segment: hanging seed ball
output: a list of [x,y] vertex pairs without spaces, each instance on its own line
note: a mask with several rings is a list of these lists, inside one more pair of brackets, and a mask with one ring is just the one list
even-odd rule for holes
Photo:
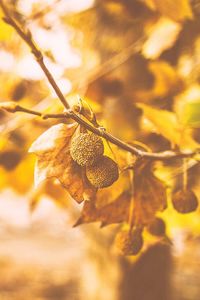
[[110,158],[106,156],[102,156],[94,165],[86,167],[86,175],[89,181],[94,187],[99,188],[104,188],[110,186],[118,179],[119,175],[118,167],[116,163]]
[[166,226],[164,221],[160,218],[156,217],[147,227],[147,229],[152,235],[159,236],[164,236],[166,231]]
[[142,249],[143,243],[143,239],[141,230],[136,229],[132,231],[131,232],[127,230],[120,231],[116,236],[115,241],[115,245],[120,252],[122,254],[126,256],[131,255],[137,255],[140,251]]
[[72,139],[70,150],[71,158],[81,166],[90,166],[94,164],[102,156],[104,151],[104,147],[102,139],[98,136],[92,133],[81,133],[73,138]]
[[176,210],[180,213],[184,214],[192,212],[196,210],[198,206],[198,200],[195,194],[192,190],[186,189],[188,190],[181,190],[177,191],[173,196],[172,194],[172,203],[175,209]]

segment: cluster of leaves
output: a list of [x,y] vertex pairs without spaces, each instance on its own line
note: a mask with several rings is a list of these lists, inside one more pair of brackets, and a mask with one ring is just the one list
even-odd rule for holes
[[[72,28],[75,33],[74,46],[82,50],[83,64],[78,68],[67,70],[63,68],[63,76],[68,76],[74,88],[86,91],[86,97],[104,126],[119,138],[135,143],[136,139],[142,141],[145,147],[149,147],[156,151],[173,149],[180,150],[193,150],[199,148],[200,106],[199,70],[196,66],[197,56],[200,46],[199,13],[196,1],[178,0],[112,1],[96,1],[96,6],[75,15],[58,16],[62,23],[60,30]],[[84,202],[81,215],[75,225],[99,221],[102,227],[114,223],[130,224],[125,229],[126,235],[117,239],[119,244],[132,240],[132,232],[141,235],[146,229],[157,236],[167,237],[164,229],[161,234],[157,234],[164,224],[157,219],[157,214],[167,209],[167,186],[172,193],[173,208],[183,213],[195,211],[197,207],[196,197],[189,187],[182,183],[181,177],[173,177],[173,171],[180,163],[176,161],[168,161],[159,165],[148,159],[137,159],[131,165],[126,154],[117,147],[113,147],[114,157],[105,141],[106,154],[113,157],[121,171],[119,179],[109,188],[97,190],[87,180],[84,169],[73,160],[70,154],[71,139],[80,128],[77,123],[68,124],[64,121],[51,127],[34,142],[29,150],[37,155],[37,162],[35,168],[35,183],[38,187],[44,179],[57,179],[66,189],[71,197],[78,203]],[[12,74],[14,79],[1,95],[2,99],[14,100],[27,105],[35,105],[46,96],[52,99],[43,82],[31,80],[19,79],[19,74]],[[23,133],[25,140],[23,148],[27,148],[30,141],[48,126],[37,122],[38,130],[35,129],[36,120],[31,120],[29,126],[34,130],[31,138]],[[46,13],[40,15],[36,28],[42,28],[48,34]],[[57,57],[51,44],[44,55],[55,65]],[[7,149],[4,142],[0,162],[6,169],[13,168],[5,165]],[[17,167],[22,155],[18,148],[14,150],[14,160]],[[185,163],[189,166],[197,165],[198,157],[189,160]],[[54,110],[61,111],[60,105],[46,108],[47,112]],[[33,160],[21,162],[32,169]],[[8,116],[3,114],[1,123],[6,123]],[[9,32],[5,35],[0,36],[7,43]],[[83,33],[83,39],[76,39],[76,33],[79,37]],[[90,29],[96,25],[96,32]],[[2,22],[1,26],[5,27],[10,28]],[[102,37],[101,41],[97,40],[98,35]],[[132,166],[125,171],[127,164]],[[7,44],[5,48],[12,52]],[[192,187],[196,183],[192,178]],[[16,159],[16,152],[21,157]],[[73,101],[72,92],[69,98]],[[32,180],[30,175],[29,186]],[[124,252],[129,255],[126,248]],[[12,46],[16,44],[15,39]]]
[[[122,252],[127,255],[136,254],[140,251],[143,243],[133,251],[132,247],[136,247],[130,243],[132,239],[137,243],[130,233],[132,228],[136,228],[136,233],[138,236],[138,228],[141,237],[142,231],[145,227],[154,226],[154,231],[149,230],[152,233],[159,231],[160,224],[155,223],[157,212],[167,209],[167,200],[166,185],[154,175],[152,169],[153,165],[151,160],[138,158],[132,167],[135,175],[127,188],[122,185],[122,191],[108,203],[102,205],[101,201],[102,197],[109,197],[109,191],[99,191],[91,185],[87,179],[84,168],[78,165],[71,156],[70,151],[71,141],[76,131],[81,129],[76,122],[71,124],[62,124],[54,125],[44,133],[34,142],[29,150],[37,155],[37,162],[35,168],[35,180],[36,186],[46,179],[55,178],[65,187],[72,198],[79,203],[84,202],[80,217],[74,226],[86,223],[95,222],[100,222],[102,227],[110,224],[119,223],[125,223],[130,225],[125,240],[117,237],[116,244],[122,247]],[[188,213],[196,210],[198,203],[196,197],[190,190],[181,192],[181,190],[173,196],[172,200],[175,209],[181,213]],[[111,186],[110,188],[117,189],[121,182],[116,182],[115,187]],[[128,248],[124,248],[124,244],[126,245],[128,240]],[[165,231],[161,234],[166,238]],[[133,191],[130,187],[133,186]]]

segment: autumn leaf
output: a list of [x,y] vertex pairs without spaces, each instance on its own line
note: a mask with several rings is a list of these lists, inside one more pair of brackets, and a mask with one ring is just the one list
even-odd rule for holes
[[163,60],[156,60],[158,61],[153,61],[149,62],[148,67],[149,71],[152,73],[155,79],[154,86],[153,84],[152,90],[153,98],[158,97],[162,97],[175,93],[181,89],[183,85],[183,83],[181,80],[180,76],[177,76],[177,73],[174,67],[165,61]]
[[29,150],[29,152],[35,153],[38,156],[35,168],[35,185],[37,186],[44,180],[50,178],[57,178],[60,182],[67,190],[73,199],[80,203],[84,200],[88,200],[95,195],[96,190],[87,182],[84,172],[72,159],[70,155],[70,140],[78,125],[75,123],[69,125],[64,124],[60,124],[53,126],[45,132],[34,142]]
[[141,108],[143,111],[145,117],[154,125],[156,130],[162,135],[166,138],[172,143],[181,147],[182,148],[190,149],[194,149],[198,147],[198,143],[194,141],[190,134],[190,131],[184,129],[178,121],[176,114],[172,112],[166,110],[154,108],[145,104],[139,103],[136,105]]
[[[135,170],[134,181],[134,206],[132,220],[132,224],[136,225],[146,225],[150,223],[155,217],[156,213],[165,209],[167,205],[166,188],[164,184],[159,179],[155,177],[151,169],[151,166],[147,163],[142,162],[142,164],[139,164]],[[126,191],[120,194],[117,199],[108,204],[101,207],[97,207],[98,199],[98,193],[95,200],[89,202],[85,202],[80,217],[74,226],[87,223],[96,222],[101,222],[101,227],[111,224],[124,222],[128,223],[130,215],[130,205],[132,197],[130,192]]]
[[147,162],[142,162],[135,168],[134,177],[134,202],[133,217],[133,221],[134,225],[147,225],[153,220],[155,216],[158,211],[163,211],[167,206],[166,186],[156,177],[154,175],[151,169],[151,165]]
[[23,195],[23,194],[27,193],[32,186],[33,184],[33,178],[32,174],[34,163],[33,159],[29,156],[28,155],[22,158],[24,159],[13,169],[9,172],[4,168],[0,167],[0,189],[2,189],[6,186],[10,186],[13,189],[18,193]]
[[101,222],[101,227],[107,225],[116,223],[120,223],[128,220],[129,209],[130,201],[131,197],[129,192],[123,192],[116,200],[98,209],[96,206],[96,201],[98,200],[92,201],[86,201],[82,210],[81,215],[77,222],[76,222],[74,226],[77,226],[86,223],[97,222]]
[[182,21],[184,21],[184,19],[191,19],[193,16],[192,11],[189,0],[175,0],[177,1],[171,0],[146,0],[147,5],[149,5],[152,9],[157,10],[163,15],[168,17],[177,22]]
[[4,15],[3,14],[2,10],[0,8],[0,41],[2,41],[6,40],[11,37],[14,31],[12,27],[11,27],[2,20],[4,19],[2,19]]
[[139,90],[135,92],[134,93],[137,99],[137,102],[148,103],[154,101],[155,99],[166,98],[170,97],[173,95],[175,95],[182,90],[184,86],[184,82],[181,77],[182,76],[177,76],[177,72],[174,66],[163,60],[159,59],[160,60],[149,61],[148,65],[148,69],[151,73],[153,75],[154,81],[151,89],[143,90]]
[[184,107],[183,115],[183,119],[184,123],[188,126],[190,126],[194,128],[199,128],[200,126],[200,101],[193,101],[195,102],[186,103]]
[[146,41],[143,46],[142,51],[143,55],[147,58],[155,59],[159,57],[162,53],[164,51],[167,49],[172,47],[176,41],[177,38],[181,30],[181,25],[167,18],[163,17],[162,17],[152,26],[148,26],[147,29],[147,33],[149,33],[148,37]]

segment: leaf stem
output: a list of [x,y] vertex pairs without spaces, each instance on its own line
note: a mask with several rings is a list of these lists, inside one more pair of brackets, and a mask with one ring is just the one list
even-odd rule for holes
[[188,180],[187,165],[187,159],[185,158],[183,158],[183,190],[185,191],[187,190]]
[[131,188],[131,197],[129,209],[129,214],[128,218],[129,230],[131,233],[133,226],[133,221],[134,205],[134,174],[133,170],[130,170],[129,172],[130,176]]

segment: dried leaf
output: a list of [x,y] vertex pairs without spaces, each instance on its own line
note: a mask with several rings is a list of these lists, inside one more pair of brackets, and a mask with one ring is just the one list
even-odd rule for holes
[[113,202],[113,200],[118,198],[123,192],[124,190],[128,190],[130,187],[129,177],[127,172],[123,172],[125,173],[121,173],[118,180],[113,184],[111,186],[104,189],[100,189],[98,190],[95,204],[97,208],[98,209],[103,207]]
[[81,224],[95,222],[101,222],[101,227],[104,226],[115,223],[120,223],[128,220],[129,207],[130,203],[130,194],[127,192],[123,192],[116,200],[111,203],[106,205],[103,207],[98,209],[95,204],[96,204],[96,199],[95,201],[85,202],[84,205],[83,209],[81,213],[81,217],[78,220],[74,226],[77,226]]
[[159,179],[155,177],[151,169],[151,165],[146,162],[146,163],[139,164],[135,170],[134,179],[134,200],[133,221],[134,225],[146,225],[150,223],[155,217],[155,215],[158,211],[162,211],[166,208],[167,204],[166,188],[164,184]]
[[[155,217],[156,213],[165,209],[167,204],[166,189],[164,185],[159,179],[155,177],[151,170],[151,166],[148,164],[143,162],[135,169],[134,182],[134,202],[133,217],[132,224],[141,226],[149,224]],[[82,212],[80,217],[74,226],[77,226],[81,224],[95,222],[101,222],[101,227],[109,224],[125,222],[129,221],[130,208],[131,194],[128,192],[123,192],[116,200],[102,207],[97,207],[98,199],[98,193],[95,201],[85,202]]]
[[35,185],[38,186],[44,179],[56,177],[61,183],[68,191],[72,198],[73,198],[79,203],[84,200],[88,200],[95,195],[96,191],[87,181],[84,173],[80,167],[73,161],[70,155],[70,142],[71,138],[77,127],[76,123],[68,125],[64,124],[60,124],[53,126],[41,135],[32,145],[29,151],[35,153],[38,157],[38,159],[35,168]]

